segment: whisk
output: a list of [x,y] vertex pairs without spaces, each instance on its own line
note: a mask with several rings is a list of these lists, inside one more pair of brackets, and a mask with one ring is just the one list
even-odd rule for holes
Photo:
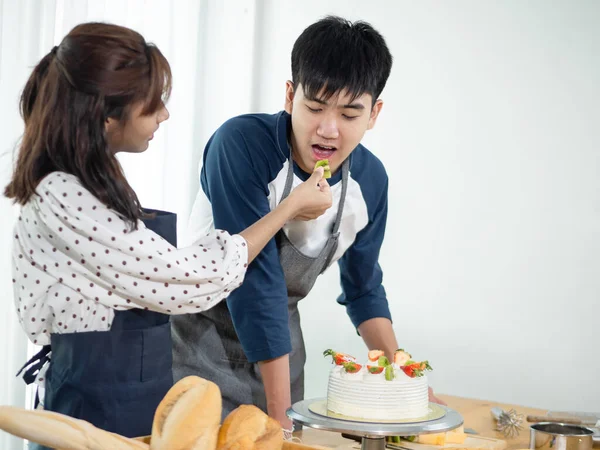
[[520,431],[522,430],[522,425],[524,418],[522,414],[518,414],[513,408],[508,411],[505,411],[498,407],[494,407],[490,410],[492,414],[497,421],[497,430],[501,432],[506,438],[512,438],[518,436]]

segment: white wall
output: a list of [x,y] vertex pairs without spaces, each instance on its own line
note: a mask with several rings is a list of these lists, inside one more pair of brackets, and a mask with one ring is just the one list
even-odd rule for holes
[[[260,110],[278,110],[283,104],[285,80],[290,77],[289,56],[294,40],[306,25],[329,13],[370,21],[386,38],[395,59],[391,77],[382,96],[385,105],[376,128],[368,133],[364,143],[384,161],[390,177],[389,220],[381,261],[399,343],[419,358],[429,359],[435,370],[429,379],[438,392],[555,409],[600,410],[598,334],[593,331],[600,315],[600,110],[600,3],[593,1],[419,1],[371,1],[367,9],[363,0],[317,1],[264,1],[262,60],[258,94]],[[329,362],[320,355],[328,346],[366,359],[364,347],[342,309],[334,300],[339,292],[338,270],[334,269],[325,274],[302,305],[303,323],[308,350],[307,397],[324,396]]]

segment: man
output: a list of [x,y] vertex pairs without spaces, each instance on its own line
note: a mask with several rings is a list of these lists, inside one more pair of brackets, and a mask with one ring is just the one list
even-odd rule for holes
[[257,404],[286,429],[292,426],[284,411],[293,403],[303,398],[305,351],[297,303],[309,293],[318,275],[335,262],[340,265],[342,292],[337,302],[346,306],[348,315],[369,349],[382,349],[390,359],[397,347],[378,259],[386,225],[388,179],[382,163],[360,143],[366,131],[373,128],[383,105],[379,97],[390,74],[392,57],[382,36],[366,22],[352,23],[337,17],[327,17],[308,27],[295,42],[292,53],[292,80],[286,83],[285,111],[273,115],[251,114],[230,119],[217,130],[206,146],[201,174],[201,185],[191,217],[192,235],[199,236],[215,227],[236,233],[269,212],[298,184],[309,177],[317,161],[327,159],[332,175],[330,181],[334,205],[316,220],[306,221],[301,216],[287,224],[250,266],[243,285],[230,295],[227,302],[203,313],[172,318],[175,380],[194,373],[219,384],[223,396],[224,416],[241,404]]

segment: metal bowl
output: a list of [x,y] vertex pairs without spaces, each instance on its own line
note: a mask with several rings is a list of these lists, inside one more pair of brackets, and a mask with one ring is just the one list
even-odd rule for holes
[[593,445],[593,438],[592,440],[593,431],[587,428],[581,426],[561,423],[543,422],[531,425],[530,430],[530,450],[591,450]]

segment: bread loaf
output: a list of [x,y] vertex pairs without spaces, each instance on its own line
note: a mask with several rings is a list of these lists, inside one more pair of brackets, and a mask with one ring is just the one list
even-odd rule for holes
[[241,405],[229,414],[223,422],[219,432],[217,447],[218,450],[281,450],[283,443],[283,432],[280,424],[274,419],[268,416],[256,406],[250,405]]
[[99,429],[88,422],[50,411],[30,410],[8,406],[0,406],[0,428],[12,434],[48,447],[63,450],[217,450],[255,450],[282,450],[283,442],[283,434],[280,424],[253,405],[243,405],[232,411],[220,427],[222,403],[220,390],[216,384],[196,376],[190,376],[181,380],[172,387],[160,403],[154,416],[150,446],[147,439],[131,439]]
[[149,445],[144,443],[102,430],[85,421],[54,412],[39,410],[30,410],[9,406],[0,406],[0,429],[14,435],[45,446],[61,450],[149,450]]
[[190,376],[180,380],[169,391],[160,403],[155,413],[153,422],[150,449],[155,450],[215,450],[218,436],[222,406],[221,394],[217,385],[205,379],[195,376]]

